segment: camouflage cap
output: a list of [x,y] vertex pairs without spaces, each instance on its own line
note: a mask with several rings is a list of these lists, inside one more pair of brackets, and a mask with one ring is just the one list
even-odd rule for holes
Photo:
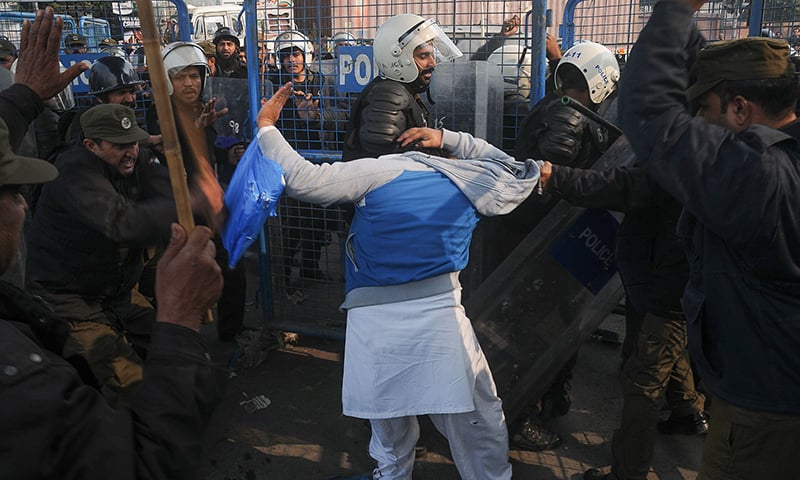
[[58,174],[57,170],[51,163],[35,158],[21,156],[14,154],[9,143],[9,131],[5,122],[0,118],[0,185],[38,184],[53,180]]
[[9,55],[16,56],[17,54],[17,50],[15,46],[9,40],[4,38],[0,38],[0,56],[4,57]]
[[149,134],[137,125],[134,110],[129,107],[119,104],[100,104],[91,108],[81,115],[80,120],[83,136],[86,138],[103,140],[118,144],[127,144],[141,142],[149,138]]
[[216,52],[216,47],[214,43],[210,41],[206,40],[204,41],[198,42],[198,44],[202,49],[204,53],[208,57],[215,56]]
[[112,38],[103,38],[97,45],[101,47],[106,46],[114,46],[118,45],[118,41]]
[[699,53],[693,69],[693,77],[697,79],[689,88],[687,92],[689,99],[693,100],[704,94],[722,81],[731,80],[754,80],[778,78],[788,75],[793,71],[789,59],[789,46],[787,40],[759,37],[750,37],[734,40],[711,43]]
[[83,47],[87,46],[87,39],[83,35],[74,33],[67,35],[64,39],[64,45],[68,47],[73,46]]

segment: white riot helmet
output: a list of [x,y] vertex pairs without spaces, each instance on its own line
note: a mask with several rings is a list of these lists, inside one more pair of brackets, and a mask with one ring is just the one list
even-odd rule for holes
[[342,31],[334,34],[331,38],[330,42],[333,48],[340,46],[354,46],[358,43],[356,39],[350,32]]
[[[60,92],[51,98],[44,100],[44,105],[52,110],[60,112],[64,112],[73,108],[76,106],[74,95],[71,83],[70,83]],[[15,59],[10,68],[10,73],[15,77],[18,59]],[[59,67],[60,73],[64,73],[67,69],[64,65],[59,63]]]
[[210,71],[204,51],[199,45],[193,42],[180,41],[168,44],[162,49],[162,58],[165,70],[168,77],[167,85],[169,95],[173,95],[173,87],[170,79],[173,74],[188,67],[193,66],[200,67],[201,75],[201,95],[204,88],[206,80],[210,75]]
[[569,64],[573,65],[581,72],[587,83],[591,101],[598,105],[615,91],[620,77],[619,64],[611,51],[603,45],[593,42],[585,41],[573,46],[564,53],[555,70],[555,88],[561,88],[561,80],[558,72],[563,66]]
[[285,31],[274,38],[274,51],[280,61],[281,50],[292,48],[298,48],[304,55],[304,62],[307,65],[313,62],[313,57],[314,47],[312,43],[305,35],[298,31]]
[[487,60],[499,66],[504,80],[504,92],[511,92],[516,93],[525,98],[529,97],[531,85],[531,53],[524,45],[511,43],[507,43],[493,52]]
[[462,53],[441,29],[435,21],[412,14],[399,14],[388,19],[379,27],[374,40],[373,49],[373,54],[380,73],[382,77],[405,83],[412,83],[418,78],[418,69],[413,56],[414,50],[420,45],[431,42],[435,49],[437,63],[451,61],[460,57]]

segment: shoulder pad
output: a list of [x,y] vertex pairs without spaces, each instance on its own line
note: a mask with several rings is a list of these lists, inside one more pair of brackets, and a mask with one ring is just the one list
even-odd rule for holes
[[395,141],[400,134],[410,126],[409,116],[413,114],[413,98],[403,85],[393,81],[386,81],[376,85],[366,97],[360,113],[358,134],[361,146],[366,151],[376,155],[398,152],[399,148]]
[[393,81],[386,81],[378,84],[373,88],[365,100],[367,105],[373,105],[377,108],[389,110],[402,110],[408,108],[414,100],[410,93],[403,85]]

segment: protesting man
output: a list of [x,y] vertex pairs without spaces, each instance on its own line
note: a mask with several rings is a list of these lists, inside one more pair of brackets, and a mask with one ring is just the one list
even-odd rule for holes
[[416,415],[429,415],[437,429],[447,437],[456,466],[463,479],[511,479],[511,467],[508,461],[508,435],[501,403],[497,396],[491,372],[460,301],[459,271],[467,264],[471,235],[481,215],[500,215],[508,212],[526,197],[538,183],[539,172],[534,162],[517,162],[502,151],[468,134],[423,128],[410,130],[397,137],[400,148],[416,142],[425,147],[449,149],[461,161],[414,152],[329,164],[312,164],[292,149],[275,127],[280,110],[293,91],[287,82],[262,108],[257,118],[259,146],[266,157],[279,162],[285,171],[287,194],[306,201],[327,205],[337,202],[356,202],[355,213],[345,249],[346,298],[342,307],[348,310],[342,401],[345,415],[371,420],[370,454],[378,463],[374,479],[411,479],[419,428]]

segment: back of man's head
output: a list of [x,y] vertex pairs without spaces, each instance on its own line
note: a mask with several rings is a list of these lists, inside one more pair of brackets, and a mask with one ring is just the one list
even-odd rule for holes
[[689,88],[687,92],[689,100],[694,100],[712,90],[721,97],[723,107],[734,96],[740,95],[751,101],[757,102],[768,115],[776,115],[794,106],[798,92],[798,84],[790,58],[789,46],[787,40],[761,37],[750,37],[734,40],[711,43],[699,53],[691,74],[696,80]]

